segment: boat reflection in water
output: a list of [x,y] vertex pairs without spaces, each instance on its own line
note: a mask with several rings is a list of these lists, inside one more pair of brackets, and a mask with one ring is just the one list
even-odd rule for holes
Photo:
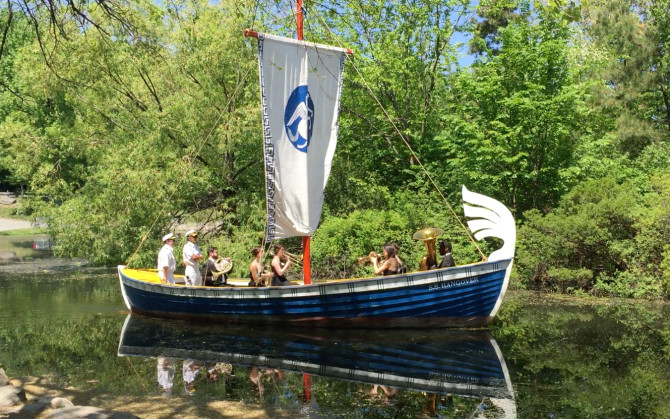
[[186,390],[196,375],[205,371],[208,377],[230,372],[231,364],[252,367],[249,379],[260,386],[262,376],[270,374],[282,378],[285,372],[295,372],[317,376],[369,384],[373,386],[373,393],[393,395],[399,390],[410,390],[436,395],[458,395],[487,399],[504,412],[504,417],[517,417],[513,389],[504,360],[496,342],[485,330],[378,330],[332,330],[316,328],[251,328],[247,326],[170,321],[128,314],[122,330],[118,351],[118,356],[156,357],[158,361],[158,381],[168,392],[178,364],[174,359],[185,360],[181,364]]

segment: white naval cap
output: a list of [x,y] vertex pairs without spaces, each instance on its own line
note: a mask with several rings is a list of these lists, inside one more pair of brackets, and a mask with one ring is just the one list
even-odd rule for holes
[[191,236],[197,236],[198,234],[196,230],[192,229],[190,230],[188,230],[185,234],[186,237]]
[[162,239],[163,243],[164,242],[170,239],[174,239],[175,238],[174,234],[170,233],[164,235]]

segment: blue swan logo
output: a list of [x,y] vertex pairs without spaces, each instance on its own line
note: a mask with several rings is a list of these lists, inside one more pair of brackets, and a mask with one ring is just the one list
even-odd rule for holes
[[299,151],[306,153],[312,136],[313,128],[314,105],[306,85],[302,85],[293,90],[289,98],[285,108],[284,122],[287,135],[294,147]]

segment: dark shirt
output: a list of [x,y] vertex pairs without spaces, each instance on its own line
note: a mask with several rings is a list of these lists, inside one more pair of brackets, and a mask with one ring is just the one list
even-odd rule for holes
[[440,268],[444,268],[451,267],[455,266],[455,263],[451,255],[451,253],[446,253],[448,254],[445,254],[443,259],[440,265]]
[[225,274],[222,275],[216,279],[213,276],[212,272],[218,272],[215,262],[208,258],[204,266],[204,273],[203,277],[204,279],[204,285],[209,286],[214,286],[227,285],[227,278]]
[[[260,279],[258,283],[255,282],[253,278],[252,272],[250,271],[249,273],[250,281],[248,285],[250,287],[264,287],[266,286],[265,281],[265,279]],[[257,277],[259,277],[263,274],[258,272]]]
[[290,283],[287,278],[283,275],[279,275],[277,271],[275,270],[274,266],[271,266],[271,267],[273,274],[271,285],[274,286],[281,286],[290,285]]
[[381,272],[382,276],[395,275],[399,273],[399,271],[402,267],[402,265],[400,265],[396,260],[396,263],[394,263],[396,269],[394,269],[388,268]]

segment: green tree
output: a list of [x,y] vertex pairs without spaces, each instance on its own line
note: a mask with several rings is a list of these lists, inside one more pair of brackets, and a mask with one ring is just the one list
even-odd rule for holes
[[[355,51],[346,68],[341,108],[338,148],[326,197],[329,210],[338,215],[344,215],[352,210],[385,207],[378,199],[403,189],[406,184],[415,180],[416,172],[411,165],[416,163],[404,142],[420,153],[423,144],[431,142],[438,129],[440,112],[443,108],[446,88],[444,74],[454,70],[457,56],[455,47],[450,41],[455,28],[468,12],[467,2],[456,0],[447,2],[429,0],[412,3],[398,1],[386,2],[348,2],[344,4],[327,4],[318,10],[339,38],[332,40],[333,34],[322,35],[324,40],[337,45],[341,44]],[[426,160],[434,157],[426,154]]]
[[498,55],[479,58],[470,71],[460,72],[452,77],[451,104],[442,118],[445,129],[439,134],[440,148],[434,152],[448,156],[446,164],[449,185],[467,184],[470,188],[498,197],[513,208],[517,215],[528,209],[552,207],[570,187],[573,180],[568,172],[576,161],[575,152],[580,143],[580,138],[591,129],[586,123],[590,110],[585,106],[590,84],[581,80],[577,64],[571,61],[570,28],[560,9],[542,8],[537,11],[537,18],[516,22],[501,30],[502,49]]
[[590,2],[584,9],[584,30],[590,39],[591,47],[604,57],[602,65],[590,69],[592,76],[607,81],[598,91],[596,103],[616,121],[615,143],[620,151],[632,157],[638,156],[646,146],[655,142],[668,140],[670,133],[670,69],[668,59],[670,2],[666,0],[616,0]]
[[[59,244],[56,252],[70,256],[84,256],[100,263],[113,263],[126,259],[145,234],[156,237],[169,228],[173,218],[208,210],[229,222],[219,225],[221,230],[232,231],[254,208],[238,204],[261,198],[263,177],[258,118],[255,52],[240,34],[249,20],[242,5],[229,3],[214,6],[201,2],[178,8],[143,3],[127,10],[124,18],[143,36],[127,37],[111,20],[106,33],[92,29],[83,33],[63,15],[64,37],[54,37],[45,32],[39,42],[51,51],[49,66],[43,66],[43,57],[35,41],[21,51],[22,58],[14,63],[12,70],[25,95],[35,102],[34,107],[16,110],[5,118],[0,137],[8,146],[13,160],[10,170],[26,179],[33,191],[52,198],[41,210],[49,215],[52,232]],[[85,12],[102,23],[108,16],[93,3]],[[152,245],[143,256],[145,262],[152,259]],[[41,13],[36,18],[48,23],[50,16]]]

